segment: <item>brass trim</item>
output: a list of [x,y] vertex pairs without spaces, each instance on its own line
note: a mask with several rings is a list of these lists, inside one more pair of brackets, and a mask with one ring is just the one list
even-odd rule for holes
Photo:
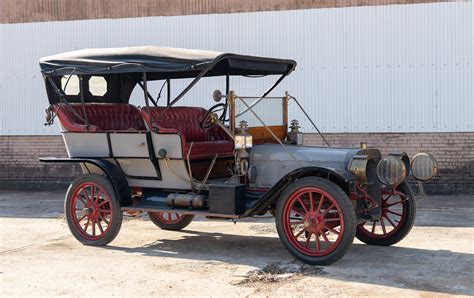
[[231,90],[228,95],[227,98],[227,103],[229,107],[229,124],[230,130],[234,136],[235,134],[236,119],[235,96],[235,92]]
[[[349,166],[349,170],[357,179],[360,185],[363,186],[374,183],[375,177],[369,177],[369,175],[373,173],[375,169],[376,165],[374,159],[367,155],[355,155],[351,160]],[[372,165],[374,168],[372,169],[368,168]]]

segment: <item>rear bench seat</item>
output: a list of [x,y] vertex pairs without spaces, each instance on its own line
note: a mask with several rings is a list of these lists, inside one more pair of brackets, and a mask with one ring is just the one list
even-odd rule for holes
[[59,106],[54,104],[53,109],[65,129],[70,132],[94,132],[117,131],[136,130],[141,131],[145,131],[146,129],[143,119],[140,114],[140,111],[135,106],[128,104],[92,103],[86,103],[84,107],[89,124],[88,125],[71,111],[71,108],[85,120],[82,104],[72,104]]
[[145,107],[141,110],[141,114],[151,129],[160,133],[176,133],[180,135],[182,142],[183,154],[186,155],[192,141],[193,143],[190,155],[190,160],[195,160],[212,158],[217,154],[221,157],[233,156],[234,143],[230,137],[225,132],[222,128],[215,126],[209,129],[205,130],[200,127],[200,123],[207,110],[197,107],[172,107],[167,110],[157,122],[157,117],[164,109],[164,107],[150,107],[151,120]]

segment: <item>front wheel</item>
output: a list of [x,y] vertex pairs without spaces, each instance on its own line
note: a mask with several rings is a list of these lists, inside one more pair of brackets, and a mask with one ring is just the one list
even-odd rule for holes
[[96,174],[86,174],[76,179],[70,186],[66,194],[65,207],[65,214],[70,231],[77,240],[86,245],[101,246],[108,244],[117,236],[122,224],[123,215],[112,185],[110,181],[106,177]]
[[284,192],[277,203],[276,216],[276,226],[281,241],[291,254],[305,263],[317,265],[325,265],[333,263],[342,258],[353,241],[355,233],[356,221],[354,209],[348,197],[339,186],[328,180],[316,177],[306,177],[293,182]]
[[404,182],[395,188],[395,190],[382,189],[381,212],[381,218],[376,220],[367,221],[357,226],[356,237],[361,241],[369,245],[390,246],[402,240],[410,231],[414,223],[416,212],[416,206],[413,194],[408,184]]

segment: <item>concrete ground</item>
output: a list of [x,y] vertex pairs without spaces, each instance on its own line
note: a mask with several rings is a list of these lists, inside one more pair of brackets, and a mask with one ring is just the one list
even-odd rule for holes
[[356,295],[393,296],[474,295],[474,196],[436,196],[419,199],[416,223],[411,233],[400,243],[391,247],[368,246],[356,240],[344,258],[331,266],[321,267],[303,265],[290,256],[280,243],[272,219],[246,221],[235,224],[231,222],[197,220],[181,232],[162,231],[144,217],[126,220],[116,240],[106,247],[86,247],[77,242],[70,234],[62,213],[64,192],[0,192],[0,296],[35,295],[121,295],[132,296],[155,295],[210,295],[219,296],[312,295],[337,296]]

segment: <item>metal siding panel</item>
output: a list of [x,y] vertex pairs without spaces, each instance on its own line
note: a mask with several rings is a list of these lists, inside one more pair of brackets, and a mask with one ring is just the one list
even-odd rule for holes
[[[0,25],[1,43],[0,96],[1,106],[0,135],[57,134],[58,127],[43,127],[43,111],[47,106],[46,96],[38,65],[40,57],[60,52],[91,47],[112,47],[154,44],[168,46],[216,50],[296,59],[298,63],[297,70],[272,93],[279,95],[288,90],[299,99],[322,130],[328,132],[403,132],[474,131],[474,108],[472,84],[472,3],[441,3],[433,4],[399,5],[231,14],[96,20]],[[181,104],[212,106],[211,95],[214,88],[225,89],[225,80],[214,78],[202,80]],[[253,95],[262,93],[274,79],[253,79],[233,78],[231,84],[238,94]],[[290,107],[290,117],[299,119],[305,132],[314,131],[293,103]],[[173,96],[186,84],[185,80],[173,83]],[[157,95],[159,86],[154,86],[152,90]]]

